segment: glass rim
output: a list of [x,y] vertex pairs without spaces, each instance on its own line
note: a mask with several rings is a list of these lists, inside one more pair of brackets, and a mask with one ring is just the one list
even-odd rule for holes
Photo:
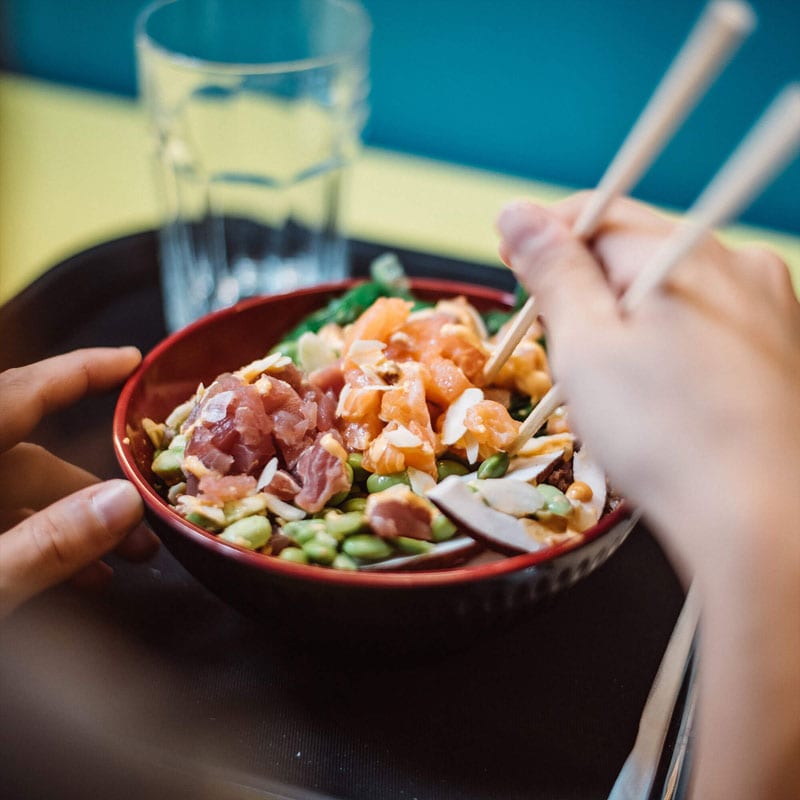
[[338,6],[352,14],[359,20],[361,29],[355,38],[355,45],[347,49],[335,50],[323,56],[312,57],[270,62],[234,62],[209,60],[168,48],[158,42],[146,30],[147,24],[154,14],[165,7],[185,0],[154,0],[140,11],[136,18],[134,39],[137,50],[149,50],[178,67],[204,72],[258,75],[280,74],[294,72],[301,72],[331,66],[342,62],[367,49],[372,30],[371,20],[365,8],[356,0],[315,0],[320,4]]

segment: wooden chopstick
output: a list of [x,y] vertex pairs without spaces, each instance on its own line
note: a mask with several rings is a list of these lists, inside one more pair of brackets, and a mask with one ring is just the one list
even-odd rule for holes
[[[638,180],[661,151],[671,136],[755,25],[755,14],[744,0],[716,0],[706,8],[602,178],[595,193],[574,225],[573,232],[581,238],[587,238],[594,232],[603,214],[614,198],[628,191]],[[530,296],[484,367],[484,378],[487,384],[493,380],[537,316],[534,298]]]
[[[772,178],[789,163],[800,148],[800,83],[791,84],[781,91],[689,210],[686,219],[665,242],[643,269],[621,298],[620,305],[624,314],[633,311],[649,292],[661,285],[673,267],[693,249],[710,230],[731,220],[759,195]],[[558,384],[554,384],[536,406],[522,425],[509,453],[514,454],[535,434],[548,418],[565,400]]]

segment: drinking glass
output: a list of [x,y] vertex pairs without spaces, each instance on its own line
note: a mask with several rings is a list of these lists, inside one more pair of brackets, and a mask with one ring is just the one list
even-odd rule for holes
[[359,151],[361,131],[367,118],[369,19],[362,6],[350,0],[162,0],[147,7],[137,19],[136,42],[139,83],[151,125],[163,213],[159,232],[162,282],[167,326],[174,331],[207,312],[255,294],[274,293],[345,277],[349,267],[342,221],[343,195],[347,170]]

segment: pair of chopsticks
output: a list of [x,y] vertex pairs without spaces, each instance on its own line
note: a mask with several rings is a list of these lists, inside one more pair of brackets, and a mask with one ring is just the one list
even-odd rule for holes
[[[755,25],[755,15],[748,4],[739,0],[717,0],[707,7],[601,180],[596,191],[576,222],[572,231],[579,237],[588,238],[595,232],[605,211],[614,199],[630,189],[662,150],[671,136]],[[688,217],[644,268],[620,301],[623,312],[631,312],[650,291],[662,283],[670,271],[711,229],[731,220],[758,195],[767,184],[791,159],[800,145],[800,84],[792,84],[782,91],[688,212]],[[493,379],[537,316],[535,298],[530,297],[485,365],[484,377],[487,382]],[[526,419],[509,451],[513,456],[564,401],[560,386],[555,383]]]

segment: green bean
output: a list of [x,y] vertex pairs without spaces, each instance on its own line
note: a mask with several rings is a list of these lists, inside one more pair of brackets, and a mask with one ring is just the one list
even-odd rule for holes
[[336,557],[337,553],[336,547],[324,541],[314,538],[302,545],[302,551],[306,554],[310,561],[325,565],[331,565]]
[[453,537],[457,531],[456,525],[447,517],[444,514],[438,513],[434,517],[431,523],[431,533],[434,541],[441,542],[449,539]]
[[437,461],[437,475],[439,483],[449,476],[454,475],[461,476],[469,473],[469,468],[457,461],[449,459],[444,459]]
[[338,553],[334,559],[331,565],[334,569],[345,570],[357,570],[357,564],[351,557],[344,553]]
[[263,515],[245,517],[231,524],[220,533],[219,538],[231,543],[253,550],[261,548],[269,541],[272,530],[271,523]]
[[328,533],[340,541],[347,536],[357,533],[365,527],[367,522],[366,517],[361,511],[352,511],[344,514],[330,514],[326,517],[325,522],[326,529]]
[[370,473],[362,467],[363,456],[359,453],[349,453],[347,461],[351,468],[353,473],[353,480],[356,482],[364,482],[368,477]]
[[311,541],[317,542],[318,544],[328,546],[337,551],[341,539],[329,533],[326,529],[316,534]]
[[367,501],[365,497],[351,497],[340,507],[343,512],[357,512],[355,511],[363,512],[366,508]]
[[543,495],[545,502],[545,511],[549,512],[558,516],[568,516],[572,510],[572,506],[568,498],[557,488],[548,484],[539,484],[536,488]]
[[282,527],[284,534],[296,542],[301,545],[310,540],[319,533],[325,532],[325,523],[321,520],[312,519],[295,521],[285,523]]
[[503,477],[506,473],[508,469],[510,459],[508,453],[504,452],[497,452],[485,460],[478,469],[477,474],[477,479],[494,479]]
[[395,485],[402,484],[410,486],[410,480],[406,471],[402,471],[385,475],[375,473],[370,475],[367,481],[366,487],[368,492],[372,494],[385,490]]
[[295,547],[287,547],[282,550],[277,557],[284,560],[294,563],[303,564],[308,564],[309,560],[307,555],[301,548]]
[[401,536],[395,538],[393,541],[399,551],[406,554],[417,555],[423,554],[428,552],[435,546],[430,542],[424,540]]
[[376,536],[369,534],[356,534],[345,539],[342,548],[345,553],[353,558],[374,561],[389,557],[393,552],[392,547],[384,540]]

